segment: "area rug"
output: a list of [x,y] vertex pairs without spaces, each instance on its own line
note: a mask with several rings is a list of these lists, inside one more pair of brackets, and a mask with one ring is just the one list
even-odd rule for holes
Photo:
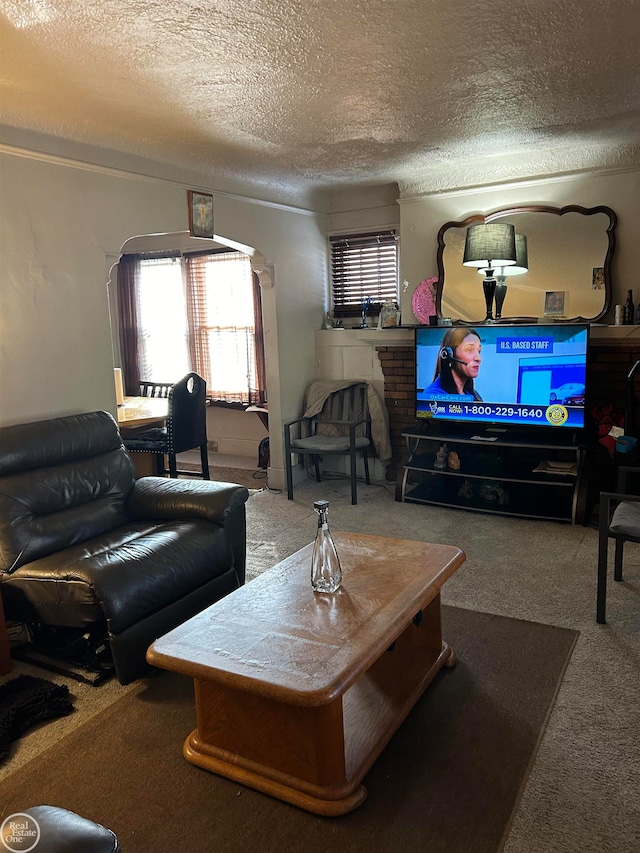
[[0,685],[0,764],[8,757],[12,743],[24,735],[31,728],[41,722],[64,716],[72,712],[74,708],[66,685],[59,685],[47,680],[26,675],[21,675]]
[[327,851],[391,853],[400,850],[440,853],[494,853],[502,848],[577,637],[576,631],[445,606],[443,610],[443,634],[459,656],[457,666],[440,672],[364,779],[369,796],[359,810],[338,818],[318,817],[190,765],[182,757],[182,742],[195,725],[192,682],[187,677],[165,672],[150,680],[136,693],[128,695],[6,779],[5,815],[42,802],[70,809],[112,828],[127,853],[207,853],[211,851],[277,853],[318,853]]

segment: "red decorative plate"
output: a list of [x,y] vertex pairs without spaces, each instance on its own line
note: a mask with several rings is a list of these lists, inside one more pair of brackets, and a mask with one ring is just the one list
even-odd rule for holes
[[436,315],[435,298],[432,291],[432,286],[438,282],[438,277],[432,277],[424,280],[417,285],[412,297],[412,311],[421,324],[428,325],[430,316]]

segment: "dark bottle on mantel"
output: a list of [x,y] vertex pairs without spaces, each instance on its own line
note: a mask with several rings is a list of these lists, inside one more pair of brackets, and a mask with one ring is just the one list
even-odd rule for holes
[[627,293],[627,297],[626,301],[624,305],[624,321],[624,325],[633,324],[635,319],[635,315],[632,291],[630,288]]

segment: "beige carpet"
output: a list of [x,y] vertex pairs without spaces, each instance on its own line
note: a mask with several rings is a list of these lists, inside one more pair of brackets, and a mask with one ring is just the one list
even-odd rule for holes
[[[595,623],[596,529],[394,502],[392,490],[380,484],[359,484],[357,506],[350,506],[349,483],[334,481],[317,484],[311,479],[296,487],[294,502],[267,490],[252,494],[247,504],[248,578],[256,575],[313,539],[316,523],[312,502],[320,497],[330,500],[330,523],[334,529],[453,544],[463,548],[468,560],[445,586],[444,602],[458,607],[574,629],[580,633],[505,846],[507,853],[638,853],[640,832],[640,665],[640,544],[626,547],[624,581],[609,585],[607,626]],[[124,688],[112,682],[96,689],[68,682],[76,700],[76,713],[46,725],[21,740],[4,772],[11,774],[69,732],[76,725],[138,687]],[[0,779],[0,805],[4,800],[5,783]],[[46,673],[31,669],[32,674],[49,677]],[[28,671],[20,664],[16,671]]]
[[441,671],[366,777],[367,801],[354,813],[335,819],[320,818],[189,765],[182,757],[182,742],[195,724],[192,681],[186,677],[163,672],[8,778],[3,813],[18,812],[35,802],[59,805],[103,823],[116,832],[123,850],[138,853],[158,853],[260,850],[266,853],[304,849],[306,853],[419,850],[435,853],[493,853],[500,850],[577,636],[574,631],[454,608],[444,608],[443,632],[459,657],[455,669]]
[[[210,476],[211,480],[235,483],[242,485],[250,489],[263,489],[267,484],[266,471],[259,469],[251,469],[210,465]],[[192,471],[196,472],[201,470],[200,464],[189,462],[184,462],[179,465],[182,470]]]

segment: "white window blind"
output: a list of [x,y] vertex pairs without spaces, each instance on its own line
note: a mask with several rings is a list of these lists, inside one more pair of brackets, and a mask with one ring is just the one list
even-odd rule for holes
[[256,363],[256,336],[252,270],[249,257],[236,251],[201,255],[189,255],[187,259],[188,308],[192,335],[192,358],[198,371],[207,381],[209,395],[212,399],[245,405],[253,401],[257,392]]
[[259,287],[248,256],[238,252],[190,253],[181,258],[178,252],[139,258],[135,285],[137,358],[140,380],[173,383],[192,370],[202,376],[207,384],[207,396],[215,402],[241,408],[253,403],[263,405],[265,398],[264,346]]

